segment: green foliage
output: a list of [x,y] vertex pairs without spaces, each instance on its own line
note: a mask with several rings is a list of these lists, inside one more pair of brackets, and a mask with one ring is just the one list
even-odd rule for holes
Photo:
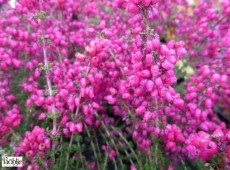
[[46,11],[36,11],[34,17],[36,19],[46,19]]
[[[46,70],[52,70],[53,68],[53,63],[52,62],[48,62],[48,64],[46,65],[42,63],[40,63],[38,64],[41,70],[45,71]],[[43,77],[43,79],[44,79],[44,78]]]
[[39,44],[43,44],[43,40],[44,42],[44,44],[51,44],[51,40],[47,37],[45,37],[41,35],[39,35],[38,38],[38,42]]
[[193,66],[190,65],[187,60],[180,60],[182,61],[178,61],[174,69],[177,79],[178,80],[176,84],[173,85],[173,86],[177,92],[181,94],[181,96],[184,96],[184,88],[185,90],[184,84],[183,82],[187,80],[194,72]]
[[91,18],[90,22],[96,25],[98,25],[100,20],[100,17],[98,16],[94,16],[96,17]]

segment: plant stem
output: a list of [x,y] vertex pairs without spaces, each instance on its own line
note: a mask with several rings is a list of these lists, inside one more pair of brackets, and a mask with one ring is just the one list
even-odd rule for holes
[[130,157],[130,156],[125,148],[124,151],[126,154],[128,158],[129,156],[129,160],[132,165],[134,165],[134,164],[131,158]]
[[99,144],[95,131],[95,128],[93,131],[93,134],[95,138],[96,146],[98,151],[98,155],[100,159],[101,158],[101,154]]
[[[53,94],[52,85],[51,83],[48,63],[47,52],[45,44],[44,35],[43,33],[42,38],[42,45],[44,61],[45,66],[46,70],[45,68],[46,76],[46,81],[48,89],[48,92],[51,97]],[[57,128],[57,122],[55,107],[53,103],[51,107],[52,107],[53,123],[53,132],[55,132]],[[52,163],[55,164],[55,143],[53,140],[52,145]],[[43,0],[39,0],[39,10],[42,11],[42,4]]]
[[104,160],[103,170],[106,170],[106,168],[108,160],[108,154],[106,154],[105,161]]
[[[80,154],[79,152],[80,156],[81,164],[83,164],[83,156],[81,150],[80,150]],[[79,140],[77,140],[77,144],[79,148],[81,147]]]
[[[69,169],[68,168],[69,152],[69,150],[68,151],[66,157],[66,159],[65,170]],[[70,140],[69,147],[67,148],[70,149],[71,148],[73,141],[74,134],[72,133]]]
[[[95,147],[94,143],[93,143],[91,139],[90,143],[94,153],[95,158],[99,158],[98,157]],[[91,136],[88,128],[86,124],[85,127],[88,137],[91,138]],[[100,167],[99,165],[99,161],[97,161],[97,166]]]
[[[109,146],[109,144],[106,140],[106,139],[103,134],[105,134],[101,132],[103,131],[100,131],[101,134],[104,140],[106,141],[106,145]],[[117,167],[116,159],[113,159],[113,162],[116,169]]]
[[137,156],[135,152],[131,146],[130,145],[126,138],[124,137],[122,133],[120,133],[116,130],[117,129],[112,126],[112,129],[118,133],[118,134],[123,140],[129,148],[130,149],[132,153],[135,157],[137,161],[139,166],[140,166],[141,169],[143,169],[142,165]]
[[[157,153],[158,149],[158,145],[156,142],[155,147],[155,165],[156,165],[155,169],[157,169],[158,156]],[[156,120],[156,127],[160,126],[158,124],[158,102],[156,98],[155,102],[156,106],[156,111],[157,115]]]
[[158,144],[156,142],[155,147],[155,163],[156,167],[154,169],[156,170],[157,168],[158,157],[157,153],[158,149]]
[[[113,139],[107,128],[104,123],[99,117],[100,116],[96,113],[98,112],[95,112],[95,115],[99,118],[102,125],[105,130],[106,134],[110,137],[111,141],[114,146],[114,148],[119,156],[120,154]],[[121,164],[122,169],[124,169],[124,167],[123,163],[121,159],[119,159],[119,160]]]

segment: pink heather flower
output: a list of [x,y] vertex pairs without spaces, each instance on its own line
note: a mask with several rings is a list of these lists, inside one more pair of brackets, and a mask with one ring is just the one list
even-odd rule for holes
[[150,21],[154,19],[158,18],[159,14],[157,9],[155,8],[151,8],[151,10],[148,10],[148,15],[147,19]]
[[151,65],[151,70],[152,76],[158,76],[159,72],[159,67],[157,65],[153,65],[152,67]]
[[86,56],[82,54],[78,53],[76,53],[75,56],[76,59],[80,61],[84,61],[86,58]]
[[228,79],[227,75],[221,75],[220,82],[221,84],[225,84],[228,80]]
[[230,141],[230,130],[228,130],[225,136],[226,140],[229,141]]
[[212,87],[208,87],[206,90],[206,94],[208,97],[211,96],[211,95],[213,91]]
[[160,47],[160,40],[157,38],[152,40],[153,48],[154,50],[158,51]]
[[124,93],[123,95],[122,93],[122,98],[127,100],[131,100],[132,98],[131,94],[129,93]]
[[161,88],[163,84],[163,83],[160,77],[159,77],[155,79],[155,85],[159,88]]
[[224,140],[224,134],[222,130],[221,129],[217,129],[213,132],[212,136],[215,140],[223,142]]
[[148,111],[146,111],[144,115],[143,120],[148,121],[152,118],[152,113]]
[[168,170],[174,170],[174,169],[170,164],[167,169]]
[[137,168],[133,165],[131,165],[130,170],[137,170]]
[[136,4],[139,4],[143,1],[141,0],[131,0],[129,1]]
[[153,45],[152,41],[147,41],[146,44],[146,53],[151,53],[151,52],[153,49]]
[[31,150],[30,150],[26,152],[26,156],[29,158],[31,158],[35,156],[35,153]]
[[38,118],[38,120],[44,120],[46,118],[46,114],[45,113],[41,113]]
[[149,70],[143,70],[141,73],[142,76],[146,78],[151,77],[151,74]]
[[213,104],[214,103],[210,100],[212,99],[206,99],[205,104],[206,107],[208,108],[212,108]]
[[167,46],[166,45],[162,45],[160,49],[160,55],[167,56],[171,53],[170,52]]
[[150,5],[151,1],[152,0],[142,0],[142,4],[147,7],[148,6]]
[[151,54],[147,54],[145,58],[145,63],[147,66],[151,66],[153,62],[153,56]]
[[80,98],[77,97],[73,100],[75,101],[75,105],[78,106],[80,105]]
[[212,83],[218,82],[220,79],[220,75],[216,73],[212,75],[211,80]]
[[211,158],[212,156],[212,155],[216,154],[218,150],[217,147],[216,143],[212,142],[208,142],[210,143],[207,143],[206,147],[203,151],[203,152],[200,153],[200,156],[202,160],[207,160]]
[[177,50],[177,55],[180,56],[184,56],[187,52],[185,48],[180,48],[178,49]]
[[69,136],[70,134],[70,132],[68,128],[65,128],[63,129],[63,133],[65,136]]
[[138,14],[139,10],[139,7],[136,5],[132,3],[128,3],[126,8],[127,8],[130,13],[134,14]]
[[180,108],[183,108],[184,106],[184,101],[181,99],[174,99],[173,102],[174,105]]
[[78,123],[75,125],[76,127],[77,132],[82,132],[83,130],[83,124],[82,123]]
[[169,70],[173,68],[174,67],[170,64],[172,63],[170,63],[166,61],[162,63],[162,67],[166,69],[167,70]]
[[47,149],[50,149],[51,145],[51,143],[50,139],[46,138],[44,142],[45,145]]
[[44,143],[40,143],[38,147],[38,149],[42,151],[45,150],[46,147]]
[[136,131],[135,130],[132,134],[132,138],[136,139],[138,136],[138,132]]
[[146,86],[146,90],[150,92],[152,92],[152,91],[154,87],[154,82],[150,80],[148,82],[147,80]]
[[144,112],[145,114],[146,108],[143,106],[139,106],[136,110],[136,114],[139,115],[143,114]]

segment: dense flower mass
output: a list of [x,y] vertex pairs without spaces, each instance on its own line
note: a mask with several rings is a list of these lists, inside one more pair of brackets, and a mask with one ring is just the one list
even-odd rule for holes
[[[132,170],[157,169],[165,169],[172,170],[180,166],[191,166],[190,169],[194,169],[194,164],[202,160],[204,165],[214,169],[230,169],[230,131],[229,127],[230,97],[230,2],[226,0],[196,0],[192,1],[180,0],[99,0],[95,1],[73,0],[19,0],[15,2],[15,8],[10,7],[7,0],[0,0],[0,142],[1,150],[7,155],[23,156],[24,160],[22,169],[34,170],[45,169],[128,169]],[[188,73],[189,68],[193,73]]]
[[15,152],[20,152],[25,153],[27,157],[31,158],[35,156],[36,155],[45,155],[45,150],[50,149],[50,139],[46,137],[45,131],[46,130],[37,126],[36,125],[32,131],[32,132],[27,131],[25,134],[25,137],[21,143],[20,142],[19,149]]

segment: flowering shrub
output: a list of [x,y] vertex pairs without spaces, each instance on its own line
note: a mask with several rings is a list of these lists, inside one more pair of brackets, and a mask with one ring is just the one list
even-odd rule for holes
[[[203,169],[230,169],[230,130],[228,128],[230,97],[230,3],[226,0],[197,1],[189,2],[185,0],[110,0],[87,1],[61,0],[20,0],[16,1],[15,8],[11,8],[6,1],[0,1],[0,109],[0,151],[7,155],[23,156],[24,160],[22,169],[34,170],[45,169],[129,169],[133,170],[152,169]],[[192,70],[193,74],[182,74],[187,65]],[[183,63],[180,68],[177,63]]]

